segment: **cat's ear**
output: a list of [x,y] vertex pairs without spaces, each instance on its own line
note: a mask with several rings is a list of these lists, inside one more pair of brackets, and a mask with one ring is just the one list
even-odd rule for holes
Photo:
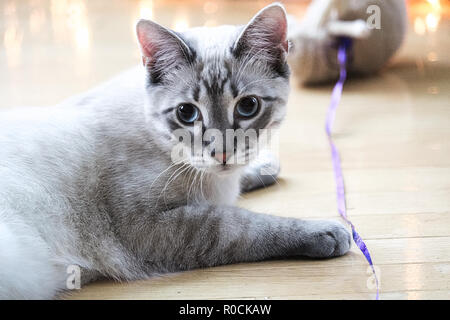
[[287,39],[287,19],[284,7],[277,2],[266,7],[259,11],[245,27],[239,36],[233,48],[233,53],[238,56],[249,54],[260,56],[266,59],[280,59],[280,57],[285,57],[289,49],[289,45]]
[[161,80],[163,75],[173,69],[180,65],[188,63],[191,58],[192,60],[193,55],[187,44],[176,34],[172,31],[152,21],[141,19],[136,26],[137,37],[139,42],[143,58],[143,63],[149,70],[153,82],[157,82]]

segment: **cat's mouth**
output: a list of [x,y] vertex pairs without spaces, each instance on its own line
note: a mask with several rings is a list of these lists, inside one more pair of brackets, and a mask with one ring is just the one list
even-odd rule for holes
[[220,163],[216,162],[216,163],[205,166],[203,168],[206,172],[218,175],[226,175],[235,173],[238,170],[245,166],[233,163]]
[[210,167],[208,171],[219,176],[223,176],[232,175],[238,172],[247,166],[243,164],[229,163],[225,163],[223,164],[217,164],[211,167]]
[[221,175],[225,175],[232,174],[245,167],[249,164],[250,161],[251,160],[245,157],[238,157],[236,153],[231,152],[226,154],[224,153],[204,152],[202,156],[193,156],[189,159],[192,166],[200,170],[213,174]]
[[236,172],[237,172],[238,166],[227,164],[223,165],[217,166],[212,170],[209,171],[213,173],[213,174],[219,177],[224,177],[232,175]]

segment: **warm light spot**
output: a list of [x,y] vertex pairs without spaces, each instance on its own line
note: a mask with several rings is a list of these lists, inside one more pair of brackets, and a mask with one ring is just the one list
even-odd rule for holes
[[187,30],[189,27],[189,23],[187,19],[188,18],[177,18],[174,23],[172,27],[173,30],[179,32],[181,32]]
[[203,7],[203,11],[207,14],[213,14],[217,12],[218,10],[218,6],[216,2],[210,1],[206,1]]
[[152,19],[153,17],[153,1],[151,0],[141,0],[139,6],[139,18],[148,19]]
[[429,94],[438,94],[439,92],[439,88],[434,86],[430,87],[427,90]]
[[71,2],[67,8],[67,25],[72,29],[76,29],[81,27],[79,26],[86,23],[85,18],[86,13],[85,10],[85,5],[84,3],[80,1],[75,1],[77,2]]
[[433,32],[434,32],[437,30],[440,18],[440,16],[436,14],[432,13],[428,13],[426,17],[426,24],[428,31]]
[[12,26],[7,27],[4,35],[4,44],[6,55],[8,67],[12,68],[17,67],[20,63],[20,59],[23,37],[23,32],[20,32],[14,25],[10,25]]
[[56,0],[52,0],[51,3],[50,8],[51,20],[54,37],[56,41],[62,41],[66,40],[67,34],[65,17],[67,9],[67,1],[61,0],[60,1]]
[[86,27],[81,27],[76,30],[75,37],[76,44],[77,48],[81,51],[85,51],[89,49],[90,43],[90,36],[89,29]]
[[45,23],[46,19],[46,15],[45,11],[41,8],[36,8],[38,9],[33,9],[30,15],[29,22],[30,28],[30,32],[33,34],[38,34]]
[[427,2],[431,5],[434,10],[439,10],[441,7],[440,0],[427,0]]
[[132,13],[131,18],[130,30],[132,34],[133,37],[137,36],[136,35],[136,24],[138,20],[143,19],[152,20],[154,17],[154,1],[152,0],[140,0],[137,4],[133,11],[133,15]]
[[430,51],[427,55],[427,59],[431,62],[436,62],[438,59],[436,52],[431,51],[431,53]]
[[63,42],[67,41],[67,38],[73,41],[75,46],[79,52],[87,52],[90,46],[90,32],[88,24],[86,5],[83,1],[79,0],[65,1],[67,0],[63,0],[59,1],[52,1],[51,9],[53,26],[56,38]]
[[425,34],[426,30],[426,26],[424,20],[422,18],[418,17],[414,20],[414,30],[417,34],[421,35]]

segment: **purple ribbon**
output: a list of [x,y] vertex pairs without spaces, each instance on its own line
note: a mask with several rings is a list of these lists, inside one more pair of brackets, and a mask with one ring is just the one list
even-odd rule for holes
[[340,68],[340,73],[339,78],[333,90],[327,116],[325,129],[327,134],[331,150],[332,161],[334,170],[336,185],[338,211],[344,220],[351,226],[353,239],[355,243],[364,255],[366,259],[371,267],[376,283],[377,292],[376,293],[376,300],[379,300],[379,283],[369,251],[366,245],[356,230],[354,224],[347,218],[346,201],[345,188],[339,152],[333,141],[331,131],[335,118],[336,111],[342,96],[343,86],[347,76],[346,63],[347,65],[347,52],[351,45],[351,39],[343,38],[340,43],[337,56]]

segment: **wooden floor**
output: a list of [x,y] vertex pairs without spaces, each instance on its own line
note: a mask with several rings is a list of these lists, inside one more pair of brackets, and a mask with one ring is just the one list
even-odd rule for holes
[[[441,1],[442,7],[433,7],[425,1],[409,1],[411,28],[404,47],[384,72],[369,79],[347,82],[334,129],[336,142],[341,153],[348,194],[349,215],[368,245],[381,280],[381,299],[450,299],[450,36],[449,8]],[[164,1],[109,1],[106,7],[104,1],[22,1],[0,0],[0,106],[41,105],[53,104],[68,96],[85,90],[140,61],[133,33],[134,21],[140,16],[148,17],[178,30],[194,25],[232,23],[244,23],[268,1],[210,2]],[[233,265],[176,274],[128,284],[101,282],[89,285],[72,295],[76,299],[333,299],[374,299],[375,293],[372,278],[363,255],[354,247],[345,257],[329,260],[295,260]],[[302,218],[327,218],[339,220],[335,202],[334,183],[327,140],[323,128],[331,87],[301,88],[293,83],[287,119],[282,131],[280,149],[282,172],[279,183],[273,187],[242,196],[239,205],[256,211]],[[288,11],[298,16],[303,14],[306,2],[286,1]]]

